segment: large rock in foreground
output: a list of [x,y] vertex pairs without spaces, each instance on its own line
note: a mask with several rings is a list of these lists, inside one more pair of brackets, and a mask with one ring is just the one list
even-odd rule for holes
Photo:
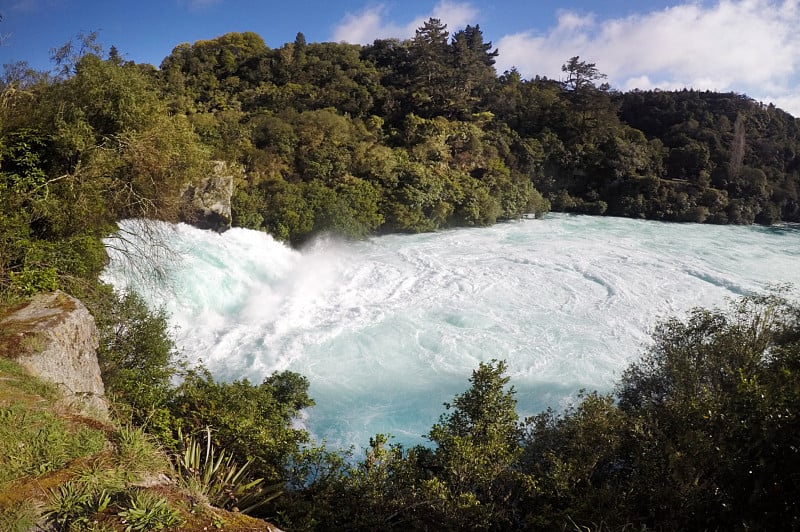
[[80,301],[60,291],[37,295],[25,306],[11,313],[0,321],[0,354],[14,360],[35,376],[58,385],[65,393],[66,398],[85,413],[105,418],[109,415],[104,396],[104,388],[96,354],[99,343],[97,328],[93,317]]

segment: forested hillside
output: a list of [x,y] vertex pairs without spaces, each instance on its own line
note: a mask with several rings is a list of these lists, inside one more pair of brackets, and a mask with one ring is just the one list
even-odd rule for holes
[[604,76],[597,66],[574,57],[565,61],[562,80],[524,79],[514,70],[497,76],[493,66],[497,51],[484,38],[478,25],[449,34],[443,23],[431,18],[410,41],[378,40],[368,46],[305,42],[304,36],[271,51],[256,34],[229,34],[213,40],[178,46],[162,63],[160,73],[172,110],[187,114],[204,141],[214,146],[217,156],[238,159],[248,170],[248,181],[237,190],[237,221],[244,226],[260,227],[295,242],[318,230],[332,229],[354,237],[377,231],[418,231],[458,224],[481,225],[547,208],[532,186],[558,210],[682,221],[722,223],[769,223],[800,220],[798,201],[798,124],[792,116],[741,95],[691,91],[618,93],[602,82]]
[[235,184],[234,224],[263,230],[296,244],[323,230],[357,238],[381,232],[418,232],[458,225],[483,225],[549,210],[714,223],[800,221],[797,119],[740,95],[693,91],[617,93],[608,86],[599,67],[576,57],[565,59],[562,80],[524,79],[516,72],[495,73],[496,50],[476,25],[450,32],[439,20],[429,19],[410,40],[378,40],[367,46],[338,43],[307,43],[303,35],[273,50],[255,33],[232,33],[207,41],[178,45],[159,67],[124,62],[115,47],[105,52],[90,33],[53,51],[54,71],[34,73],[23,64],[6,65],[1,87],[0,146],[3,199],[3,280],[38,261],[18,243],[31,237],[49,242],[108,232],[117,218],[135,216],[176,219],[179,187],[208,171],[210,160],[220,159],[241,165],[247,176]]

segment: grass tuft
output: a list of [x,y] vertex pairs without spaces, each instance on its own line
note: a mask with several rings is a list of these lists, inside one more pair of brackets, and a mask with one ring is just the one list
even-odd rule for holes
[[103,448],[106,440],[103,432],[83,425],[74,426],[51,412],[31,409],[17,404],[0,408],[0,484],[25,476],[32,475],[38,476],[63,467],[72,460],[100,452]]
[[143,428],[129,425],[122,425],[116,432],[113,439],[116,446],[121,467],[134,476],[146,473],[165,471],[169,469],[169,463],[166,457],[160,450],[153,437],[145,432]]
[[8,508],[0,510],[0,530],[8,532],[28,532],[34,529],[38,517],[38,513],[31,501],[23,501],[13,505]]
[[183,521],[178,511],[170,507],[168,500],[149,491],[137,490],[130,494],[126,508],[117,514],[122,520],[126,532],[159,530],[178,525]]

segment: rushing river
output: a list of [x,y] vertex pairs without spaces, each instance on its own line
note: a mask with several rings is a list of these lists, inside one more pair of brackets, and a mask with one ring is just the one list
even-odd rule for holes
[[[161,251],[129,235],[124,242],[109,239],[112,260],[104,277],[120,289],[131,286],[153,306],[163,306],[171,316],[177,342],[191,361],[201,360],[218,379],[248,378],[256,383],[275,370],[289,369],[307,376],[316,405],[308,414],[306,425],[318,440],[326,439],[329,445],[364,447],[375,432],[390,433],[401,443],[419,443],[444,410],[442,403],[468,388],[468,377],[481,360],[506,359],[517,394],[519,415],[530,415],[551,406],[559,410],[582,388],[610,391],[625,366],[645,348],[655,323],[668,316],[683,316],[691,307],[720,305],[729,299],[786,281],[800,287],[800,229],[795,227],[723,226],[672,224],[625,219],[551,214],[542,220],[529,220],[478,229],[459,229],[430,234],[385,236],[355,243],[322,238],[298,252],[261,233],[236,228],[221,235],[184,226],[159,226],[156,231],[172,251],[164,280],[145,282],[116,249],[126,247],[157,261]],[[122,227],[138,233],[137,225],[127,221]],[[152,264],[143,265],[147,278]]]

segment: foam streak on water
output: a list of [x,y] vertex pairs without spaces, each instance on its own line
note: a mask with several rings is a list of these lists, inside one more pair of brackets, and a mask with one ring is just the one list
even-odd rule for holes
[[411,236],[393,235],[350,244],[324,238],[298,253],[260,233],[236,228],[220,235],[180,225],[166,234],[180,258],[160,287],[139,282],[115,250],[105,277],[120,289],[130,284],[153,306],[163,305],[172,317],[178,343],[191,360],[201,360],[220,379],[248,378],[256,383],[275,370],[289,369],[308,376],[317,406],[309,412],[308,427],[318,439],[326,438],[329,444],[365,446],[372,434],[388,431],[402,443],[419,443],[443,410],[442,404],[467,388],[469,375],[479,362],[499,358],[507,360],[522,416],[550,407],[560,408],[581,388],[609,391],[628,362],[641,352],[659,318],[684,315],[690,307],[719,305],[727,298],[761,290],[771,283],[790,282],[800,286],[800,229],[784,228],[684,225],[610,218],[551,215],[545,219]]

